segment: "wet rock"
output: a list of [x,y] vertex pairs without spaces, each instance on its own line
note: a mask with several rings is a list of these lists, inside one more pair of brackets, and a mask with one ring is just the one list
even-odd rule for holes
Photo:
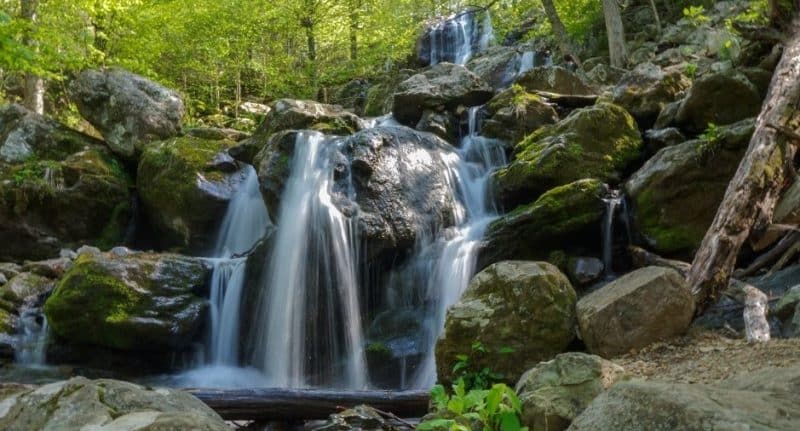
[[714,140],[695,140],[662,149],[629,179],[624,188],[631,204],[634,231],[655,252],[674,255],[690,255],[702,240],[716,213],[717,209],[746,149],[755,126],[751,119],[720,129],[718,135]]
[[718,73],[710,73],[696,80],[677,110],[675,122],[681,128],[694,133],[700,133],[706,130],[711,123],[718,125],[728,125],[758,115],[761,109],[761,97],[757,88],[741,73],[732,70]]
[[488,353],[484,355],[470,354],[470,365],[476,369],[488,368],[503,375],[504,379],[510,382],[517,381],[522,373],[539,362],[551,358],[565,349],[574,338],[576,294],[566,277],[553,265],[542,262],[507,261],[492,265],[475,276],[461,300],[448,310],[444,332],[436,346],[436,359],[438,379],[443,382],[451,382],[454,378],[453,366],[457,360],[456,356],[471,352],[471,343],[480,342]]
[[585,286],[599,280],[603,275],[605,268],[604,264],[600,259],[591,257],[579,257],[569,259],[568,262],[567,273],[571,281],[575,284]]
[[183,102],[179,94],[141,76],[119,69],[85,70],[70,84],[70,93],[82,116],[92,124],[102,135],[113,152],[125,158],[132,159],[150,142],[170,138],[180,133],[185,110]]
[[360,405],[351,409],[347,409],[339,413],[333,414],[324,423],[311,427],[311,431],[352,431],[356,430],[371,431],[395,431],[397,428],[388,423],[378,411],[368,406]]
[[800,418],[800,414],[796,408],[800,400],[800,367],[795,366],[786,368],[770,368],[712,385],[663,383],[654,381],[635,380],[618,383],[597,397],[581,415],[570,426],[570,431],[607,430],[630,431],[639,430],[676,429],[692,431],[709,429],[730,430],[749,429],[794,430]]
[[457,126],[457,122],[454,116],[447,112],[439,112],[431,110],[425,110],[419,122],[416,126],[416,130],[432,133],[449,142],[455,142],[458,134]]
[[646,148],[649,153],[653,154],[664,148],[682,143],[686,141],[685,136],[676,128],[667,128],[663,129],[651,129],[646,131],[645,134]]
[[521,54],[516,47],[497,46],[488,48],[487,50],[477,55],[466,64],[467,69],[485,81],[493,88],[498,89],[507,86],[516,76],[519,66],[519,61]]
[[393,113],[396,120],[405,125],[414,126],[418,123],[425,109],[437,111],[452,110],[459,106],[476,106],[484,103],[492,97],[493,92],[486,82],[471,72],[463,66],[447,63],[440,63],[417,74],[400,83],[393,98]]
[[519,85],[529,92],[542,91],[566,95],[589,95],[597,93],[590,85],[585,82],[575,73],[565,68],[558,66],[552,66],[550,67],[536,67],[522,74],[515,80],[515,84]]
[[641,63],[633,70],[624,75],[613,91],[613,102],[621,106],[631,113],[643,129],[647,129],[653,125],[661,111],[669,104],[682,98],[685,92],[691,85],[691,81],[681,73],[675,70],[666,72],[659,67],[651,63]]
[[194,252],[207,252],[213,247],[218,226],[226,211],[228,202],[245,178],[245,167],[224,155],[224,151],[234,143],[227,141],[212,141],[186,136],[149,145],[142,155],[138,168],[138,189],[145,215],[157,233],[156,243],[163,248]]
[[641,159],[642,140],[634,120],[623,108],[612,104],[601,103],[594,106],[576,110],[557,124],[545,127],[530,135],[514,148],[514,160],[505,168],[498,170],[494,175],[497,191],[501,199],[509,208],[519,203],[529,202],[547,190],[585,178],[592,178],[611,183],[619,182],[624,172],[633,167]]
[[590,402],[624,376],[624,370],[619,366],[598,356],[574,352],[560,354],[550,361],[541,363],[524,373],[515,387],[522,405],[521,423],[531,430],[564,431],[574,419],[586,409]]
[[110,253],[97,255],[81,254],[46,301],[44,310],[51,328],[58,335],[73,344],[89,344],[123,350],[175,350],[187,346],[198,332],[204,321],[207,304],[204,295],[211,269],[200,259],[167,254],[138,253],[123,257]]
[[583,244],[590,238],[591,243],[599,243],[600,235],[600,225],[605,209],[602,199],[607,192],[607,186],[598,180],[586,179],[549,190],[533,203],[519,207],[495,221],[489,226],[485,238],[485,245],[479,257],[479,268],[506,259],[544,259],[549,252],[566,244]]
[[8,430],[71,430],[91,428],[107,430],[171,430],[186,429],[209,431],[226,431],[230,429],[216,413],[196,398],[184,391],[172,389],[152,389],[126,382],[111,380],[91,380],[81,377],[34,388],[15,388],[11,391],[4,391],[0,404],[5,408],[0,411],[0,428]]
[[676,270],[660,267],[646,267],[627,274],[579,300],[576,307],[581,337],[590,352],[607,358],[626,353],[632,349],[642,348],[654,342],[664,340],[685,333],[691,323],[695,309],[694,299],[685,280]]
[[483,136],[504,140],[513,146],[520,142],[524,137],[546,125],[553,124],[558,121],[558,115],[553,107],[538,96],[527,92],[519,86],[515,86],[498,94],[486,105],[487,117],[481,130]]
[[40,261],[30,262],[26,262],[22,269],[24,271],[50,278],[60,278],[66,270],[72,265],[72,259],[68,258],[56,258]]

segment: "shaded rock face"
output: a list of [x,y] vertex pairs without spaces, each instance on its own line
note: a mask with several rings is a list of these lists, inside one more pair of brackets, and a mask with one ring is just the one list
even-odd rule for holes
[[126,382],[111,380],[89,380],[80,376],[69,380],[50,384],[35,388],[20,386],[0,391],[4,394],[0,402],[0,428],[10,431],[45,430],[74,430],[87,428],[109,430],[179,430],[226,431],[230,429],[218,415],[201,401],[184,391],[172,389],[151,389]]
[[187,136],[149,145],[142,154],[138,167],[138,189],[145,215],[157,234],[156,242],[161,248],[203,253],[210,251],[216,241],[216,231],[225,213],[229,200],[245,179],[245,168],[224,151],[235,143],[224,140],[208,140]]
[[796,429],[800,414],[796,408],[800,400],[800,367],[770,368],[713,385],[691,384],[676,384],[637,380],[618,383],[606,392],[598,396],[568,429],[573,431],[606,430],[617,430],[622,431],[670,429],[692,431],[713,429],[724,430],[755,429],[788,431]]
[[183,101],[178,93],[138,75],[119,69],[85,70],[70,84],[70,93],[82,116],[92,124],[102,135],[113,152],[127,159],[133,159],[147,143],[172,137],[180,133],[185,112]]
[[509,143],[512,147],[521,141],[526,136],[544,126],[556,123],[559,118],[554,108],[538,96],[527,92],[521,87],[515,86],[498,94],[486,105],[487,117],[481,130],[482,136],[503,140]]
[[800,337],[800,284],[791,288],[787,293],[782,296],[775,306],[773,314],[783,322],[783,335],[790,337]]
[[568,117],[556,124],[545,127],[530,135],[515,147],[513,161],[508,167],[498,170],[494,175],[497,191],[504,204],[510,207],[527,202],[552,188],[586,178],[593,178],[612,183],[619,182],[624,172],[633,167],[641,159],[642,140],[634,120],[623,108],[612,104],[601,103],[594,106],[573,111]]
[[175,350],[183,348],[193,341],[204,321],[207,304],[204,296],[211,268],[199,259],[167,254],[135,253],[119,256],[113,253],[101,254],[81,254],[59,283],[45,304],[44,310],[53,331],[68,342],[75,344],[88,344],[123,350],[156,351]]
[[366,127],[365,123],[354,114],[345,110],[339,105],[328,105],[312,101],[288,99],[281,99],[274,103],[270,112],[255,133],[253,137],[260,137],[262,140],[279,131],[303,129],[316,130],[327,134],[346,135],[354,133]]
[[120,163],[104,149],[89,149],[69,156],[62,160],[34,160],[0,169],[0,245],[0,260],[18,261],[26,259],[37,260],[57,256],[60,249],[88,243],[106,247],[123,242],[131,213],[129,187],[131,180]]
[[581,79],[578,75],[565,68],[558,66],[551,66],[547,67],[536,67],[522,74],[515,80],[515,84],[519,85],[529,91],[542,91],[566,95],[590,95],[595,93],[595,90]]
[[574,419],[586,409],[590,402],[624,376],[624,370],[619,366],[598,356],[575,352],[561,354],[549,361],[541,363],[524,373],[515,387],[522,404],[521,422],[531,430],[558,431],[565,430]]
[[624,186],[633,214],[633,226],[636,234],[655,252],[667,254],[690,255],[699,245],[714,217],[730,180],[734,175],[754,130],[753,120],[746,120],[737,124],[721,128],[718,139],[713,141],[695,140],[662,149],[629,179]]
[[[489,353],[475,357],[470,355],[470,364],[476,369],[488,368],[503,375],[504,380],[515,382],[523,372],[542,360],[546,360],[563,351],[574,338],[576,294],[566,277],[553,265],[542,262],[507,261],[495,264],[487,268],[474,277],[461,300],[448,310],[444,332],[436,346],[436,359],[438,379],[443,382],[451,382],[455,377],[453,370],[457,355],[470,354],[472,342],[480,342]],[[514,350],[509,353],[497,353],[509,349]]]
[[587,179],[578,181],[550,190],[533,203],[519,207],[495,221],[490,225],[485,236],[485,244],[479,258],[479,268],[502,260],[515,258],[530,259],[544,259],[549,252],[566,244],[579,244],[585,242],[588,237],[591,243],[599,243],[601,222],[605,209],[602,199],[608,192],[607,186],[598,180]]
[[696,80],[679,106],[674,120],[681,128],[694,133],[700,133],[707,129],[709,124],[726,125],[758,115],[761,109],[761,97],[757,88],[741,73],[732,70],[723,72],[707,74]]
[[399,84],[393,97],[393,106],[392,110],[395,118],[400,123],[413,127],[418,123],[425,110],[441,111],[454,109],[459,106],[476,106],[482,104],[491,99],[493,92],[492,88],[484,81],[463,66],[447,63],[440,63],[412,76]]
[[676,270],[660,267],[646,267],[627,274],[598,290],[580,299],[577,304],[577,314],[581,337],[590,352],[607,358],[626,353],[632,349],[642,348],[652,343],[683,334],[689,326],[694,315],[695,304],[689,288],[682,276]]
[[101,141],[75,131],[59,123],[29,110],[18,104],[11,104],[0,107],[0,162],[13,164],[22,163],[32,159],[63,160],[72,154],[93,148],[99,148],[104,145]]
[[[436,136],[399,126],[386,126],[363,131],[346,138],[328,139],[323,145],[337,146],[333,158],[335,203],[346,216],[357,216],[357,227],[368,257],[410,249],[420,235],[430,234],[432,229],[453,226],[457,204],[449,183],[449,170],[455,155],[451,146]],[[297,133],[285,132],[275,135],[255,159],[265,200],[271,214],[278,214],[278,205],[284,185],[290,174]],[[351,186],[353,193],[347,193]]]
[[651,127],[663,109],[669,104],[683,97],[684,93],[691,85],[691,81],[681,73],[675,70],[666,72],[659,67],[651,63],[641,63],[633,70],[624,75],[613,91],[613,102],[623,107],[634,116],[643,129]]

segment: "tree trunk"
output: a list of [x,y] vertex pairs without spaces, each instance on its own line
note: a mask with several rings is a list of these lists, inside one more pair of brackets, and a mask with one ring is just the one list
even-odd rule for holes
[[358,32],[360,28],[360,18],[361,14],[362,0],[353,0],[351,4],[351,9],[349,17],[350,23],[349,33],[350,47],[350,58],[352,62],[358,59]]
[[559,16],[553,0],[542,0],[546,15],[551,25],[554,34],[558,43],[562,56],[571,60],[579,64],[577,56],[574,54],[572,45],[564,25]]
[[662,27],[660,18],[655,1],[656,0],[649,0],[649,1],[653,14],[656,24],[658,33],[661,34],[662,32]]
[[[23,105],[35,113],[44,114],[44,102],[45,84],[42,78],[27,72],[24,78],[24,98]],[[38,0],[21,0],[20,7],[21,15],[22,19],[27,20],[33,27],[38,19],[37,14]],[[24,40],[25,44],[35,50],[37,45],[34,39],[27,36]]]
[[766,229],[771,222],[774,209],[786,179],[791,176],[792,165],[800,138],[797,131],[800,127],[800,15],[794,22],[794,33],[788,42],[771,82],[770,89],[756,124],[756,129],[746,153],[734,177],[730,183],[716,216],[696,255],[687,279],[697,300],[699,311],[705,310],[728,285],[740,248],[752,232]]
[[609,44],[609,52],[611,65],[615,67],[624,68],[627,60],[627,52],[625,42],[625,33],[620,10],[616,0],[603,0],[603,8]]

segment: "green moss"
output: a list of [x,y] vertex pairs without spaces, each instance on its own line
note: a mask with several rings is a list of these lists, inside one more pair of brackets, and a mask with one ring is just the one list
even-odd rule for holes
[[129,221],[132,215],[132,210],[129,202],[123,201],[118,204],[115,207],[108,222],[105,226],[99,238],[93,244],[102,249],[109,249],[121,244],[124,240]]
[[700,232],[693,228],[694,225],[686,225],[670,223],[662,219],[663,215],[663,210],[660,204],[655,201],[651,190],[645,190],[636,199],[637,212],[636,217],[643,235],[660,250],[674,252],[691,250],[696,247],[704,232]]

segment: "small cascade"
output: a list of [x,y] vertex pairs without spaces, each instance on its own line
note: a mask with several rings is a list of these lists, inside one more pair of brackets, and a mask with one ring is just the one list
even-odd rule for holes
[[17,338],[17,345],[15,353],[15,360],[17,364],[27,367],[42,367],[46,365],[46,354],[49,331],[47,320],[40,308],[29,307],[22,310],[19,319],[19,332]]
[[62,190],[64,187],[64,180],[60,170],[60,168],[56,168],[49,166],[44,168],[43,178],[45,183],[51,188],[55,190]]
[[430,65],[434,65],[443,62],[448,62],[465,65],[472,57],[476,53],[486,49],[494,38],[491,17],[487,10],[483,14],[483,19],[479,21],[477,11],[464,11],[450,18],[445,19],[435,24],[429,31]]
[[522,56],[520,60],[520,64],[519,69],[517,74],[520,75],[534,68],[534,64],[535,54],[533,51],[526,51]]
[[603,238],[602,241],[602,258],[605,269],[605,278],[610,279],[614,278],[613,265],[614,226],[615,222],[615,216],[623,201],[623,197],[618,190],[612,190],[609,196],[603,199],[605,206],[605,210],[602,231]]
[[[266,375],[271,386],[297,388],[321,385],[363,389],[367,382],[363,346],[356,269],[356,233],[354,217],[345,217],[333,203],[333,171],[331,165],[336,143],[315,132],[301,132],[297,135],[290,176],[285,187],[277,221],[278,227],[274,247],[275,252],[270,260],[258,313],[257,332],[255,336],[255,363]],[[352,187],[346,192],[353,194]]]

